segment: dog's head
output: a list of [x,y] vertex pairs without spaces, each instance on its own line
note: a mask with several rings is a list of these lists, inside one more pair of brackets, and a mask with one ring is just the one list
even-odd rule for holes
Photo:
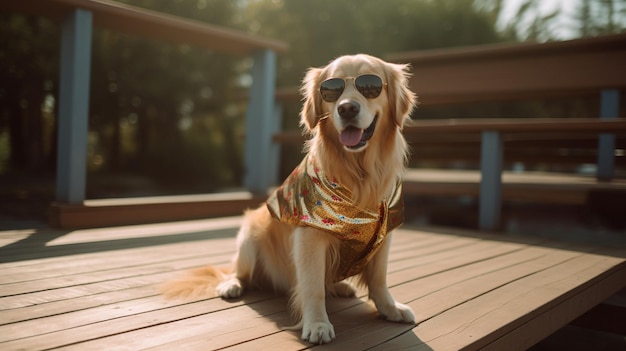
[[310,69],[305,76],[301,91],[304,97],[304,103],[301,112],[301,123],[307,132],[312,133],[322,119],[329,119],[335,129],[329,132],[348,151],[358,152],[366,149],[371,140],[384,128],[401,129],[415,104],[416,97],[408,88],[408,66],[389,63],[375,57],[363,54],[339,57],[324,67]]

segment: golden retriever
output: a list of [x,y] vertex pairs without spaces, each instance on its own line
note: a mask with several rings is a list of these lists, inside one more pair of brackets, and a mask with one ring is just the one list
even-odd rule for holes
[[197,270],[185,278],[165,284],[165,295],[201,297],[211,289],[224,298],[238,298],[249,287],[270,287],[276,291],[290,293],[291,309],[300,318],[294,329],[302,329],[302,339],[314,343],[327,343],[336,337],[326,311],[325,296],[355,296],[355,289],[345,278],[355,276],[365,286],[380,315],[391,321],[414,323],[414,315],[409,307],[395,301],[389,293],[386,283],[387,262],[391,236],[390,231],[402,223],[401,178],[406,164],[408,148],[400,130],[415,105],[416,97],[408,88],[408,73],[406,65],[393,64],[365,54],[338,57],[323,68],[311,68],[305,76],[301,90],[304,100],[300,115],[302,128],[310,137],[305,145],[306,155],[302,163],[270,197],[265,205],[246,212],[237,237],[237,252],[233,260],[234,268],[227,273],[211,267]]

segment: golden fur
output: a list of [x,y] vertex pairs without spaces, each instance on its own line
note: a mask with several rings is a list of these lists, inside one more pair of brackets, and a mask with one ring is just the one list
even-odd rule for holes
[[[368,55],[341,56],[324,67],[310,69],[305,76],[301,90],[305,100],[300,114],[302,128],[310,137],[304,148],[318,160],[320,168],[337,177],[340,183],[352,190],[354,205],[375,210],[392,190],[404,171],[407,155],[407,145],[400,131],[415,104],[415,96],[408,88],[407,66],[388,63]],[[302,329],[302,338],[313,343],[328,343],[336,336],[325,309],[325,295],[354,296],[355,289],[345,281],[337,283],[333,282],[334,272],[340,259],[339,254],[340,240],[325,232],[309,227],[297,227],[274,220],[265,205],[244,214],[244,220],[237,237],[237,252],[233,260],[234,269],[228,272],[209,267],[193,271],[189,276],[165,285],[163,290],[167,296],[184,296],[197,298],[211,295],[211,290],[223,298],[235,298],[241,296],[244,290],[251,287],[272,288],[276,291],[290,293],[292,309],[300,321],[294,328]],[[386,270],[389,245],[388,239],[359,276],[359,281],[368,287],[369,295],[381,315],[392,321],[414,323],[414,317],[410,308],[393,300],[386,286]],[[321,99],[319,89],[320,83],[329,78],[356,77],[363,74],[377,74],[386,84],[380,96],[370,99],[363,97],[355,88],[353,79],[348,79],[344,91],[336,102],[329,103]],[[372,124],[377,115],[378,119],[373,135],[366,145],[355,150],[343,146],[338,135],[348,124],[363,130]],[[348,123],[337,113],[337,106],[343,101],[355,101],[361,107],[357,117]]]

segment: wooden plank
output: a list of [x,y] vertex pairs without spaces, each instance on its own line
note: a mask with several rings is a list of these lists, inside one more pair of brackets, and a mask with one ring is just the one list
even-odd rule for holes
[[[159,262],[138,267],[126,267],[100,271],[90,272],[87,274],[62,276],[15,283],[10,283],[2,285],[2,295],[9,296],[23,294],[30,292],[47,291],[54,289],[86,285],[101,282],[154,274],[165,271],[176,269],[175,267],[181,264],[181,260],[172,262]],[[202,265],[202,259],[207,260],[206,257],[201,256],[182,261],[193,262],[198,265]],[[223,256],[229,257],[233,254],[229,251],[228,254]]]
[[422,134],[445,133],[480,133],[486,130],[510,134],[517,133],[549,134],[554,133],[562,134],[567,133],[578,133],[593,134],[610,133],[622,135],[626,134],[626,118],[601,119],[595,118],[462,118],[456,119],[415,120],[409,125],[404,127],[403,133],[409,140]]
[[[625,266],[623,258],[589,255],[579,255],[552,267],[548,265],[542,269],[517,279],[511,279],[510,283],[480,295],[433,317],[417,326],[413,331],[421,342],[409,346],[418,348],[422,347],[460,349],[466,347],[470,349],[478,349],[510,332],[514,327],[539,315],[558,304],[575,296],[580,296],[579,292],[591,286],[604,275],[609,275],[613,272],[621,272],[610,280],[613,284],[623,286],[624,280],[620,281],[616,278],[623,278]],[[592,290],[598,293],[591,303],[598,303],[597,297],[605,298],[617,290],[605,289],[602,285]],[[544,330],[538,335],[527,335],[529,339],[537,341],[550,334],[552,330]],[[572,302],[582,304],[581,309],[585,307],[584,298],[579,298]],[[563,325],[568,321],[558,320]],[[418,301],[410,305],[415,308]],[[436,301],[442,301],[443,295]],[[515,344],[505,343],[509,347]],[[525,349],[523,344],[520,349]]]
[[[188,333],[192,335],[201,331],[210,331],[220,325],[235,323],[236,324],[246,320],[254,319],[255,313],[251,306],[255,306],[255,302],[267,300],[268,295],[257,295],[235,302],[227,302],[220,299],[211,299],[189,304],[177,305],[168,302],[159,307],[148,304],[144,313],[134,314],[124,317],[110,319],[104,318],[100,321],[54,332],[6,342],[2,345],[4,350],[57,348],[72,345],[79,349],[94,349],[89,343],[74,345],[80,342],[100,339],[106,336],[113,336],[107,340],[107,349],[122,348],[131,350],[148,346],[153,342],[161,343],[166,335],[173,337],[181,337]],[[234,306],[238,306],[237,313],[233,313]],[[121,339],[117,345],[112,339]],[[132,337],[137,334],[146,334],[139,337]],[[259,306],[266,307],[265,303]]]
[[201,196],[185,196],[188,200],[181,200],[180,196],[173,197],[171,202],[162,197],[133,199],[132,201],[94,200],[79,204],[52,203],[50,210],[50,223],[51,227],[68,229],[126,225],[198,219],[239,215],[246,209],[256,207],[263,202],[265,198],[259,198],[248,193],[244,196],[234,196],[230,198],[226,198],[222,195],[216,198],[210,194]]
[[[0,308],[5,309],[16,308],[34,305],[38,305],[49,302],[58,301],[89,295],[93,295],[107,292],[152,284],[158,284],[168,279],[172,279],[176,271],[198,267],[209,264],[224,264],[231,261],[232,251],[221,255],[218,254],[213,256],[209,255],[176,260],[163,265],[161,269],[149,266],[149,270],[155,273],[149,274],[146,272],[139,272],[135,274],[131,272],[125,272],[125,274],[117,274],[117,279],[113,280],[100,280],[81,276],[80,280],[94,281],[90,283],[74,284],[71,281],[64,286],[58,286],[53,291],[39,289],[23,294],[1,297],[0,300]],[[13,289],[20,290],[24,290],[18,286]],[[167,254],[165,249],[163,255]]]
[[[601,182],[590,176],[559,173],[535,172],[527,172],[517,173],[506,171],[502,173],[502,195],[504,200],[513,201],[525,201],[560,204],[570,204],[581,205],[586,203],[587,197],[590,192],[603,190],[614,191],[626,191],[626,181],[622,179],[616,179],[610,182]],[[464,170],[410,169],[405,174],[403,188],[406,194],[422,196],[434,195],[441,196],[478,196],[480,175],[479,171]]]
[[[98,243],[97,245],[102,247],[113,246],[120,243],[126,249],[132,248],[130,244],[133,239],[144,243],[143,247],[148,247],[150,243],[164,243],[196,240],[204,238],[224,236],[226,230],[238,227],[241,222],[241,216],[169,223],[149,224],[145,225],[68,231],[50,229],[28,230],[27,234],[20,237],[24,240],[12,239],[10,244],[0,248],[2,254],[0,260],[5,268],[35,264],[42,262],[49,264],[58,260],[65,261],[63,257],[57,258],[46,257],[43,253],[47,250],[81,244]],[[29,259],[25,253],[32,253],[34,258],[38,254],[42,255],[41,259]],[[20,260],[8,262],[7,256],[20,256]],[[204,234],[211,230],[212,234]]]
[[122,301],[137,299],[157,294],[153,285],[145,285],[132,288],[116,290],[92,295],[82,296],[65,300],[49,302],[23,307],[4,310],[0,311],[0,325],[39,319],[40,318],[63,314],[75,311],[77,311],[107,305]]
[[611,275],[587,288],[576,295],[560,303],[549,310],[537,312],[534,318],[520,326],[511,332],[483,348],[485,350],[499,350],[510,345],[517,345],[522,350],[536,343],[579,316],[585,311],[590,309],[605,299],[613,293],[623,287],[626,276],[623,269],[621,271]]
[[[233,238],[227,239],[214,239],[212,243],[200,242],[190,242],[167,245],[167,249],[140,249],[132,250],[123,254],[116,255],[106,252],[100,255],[83,258],[74,257],[70,260],[56,262],[49,265],[32,265],[7,268],[0,278],[0,286],[18,285],[22,283],[31,282],[36,283],[48,280],[61,279],[82,274],[95,274],[116,269],[125,269],[154,264],[171,262],[181,258],[208,257],[234,253],[235,244]],[[0,295],[4,295],[7,291],[3,291]],[[61,280],[56,283],[62,285]]]
[[625,71],[621,67],[626,58],[626,35],[619,34],[592,38],[587,38],[567,41],[537,44],[500,44],[404,53],[389,55],[391,59],[412,63],[412,74],[411,87],[420,97],[420,101],[430,105],[490,101],[499,101],[564,96],[586,92],[594,95],[604,88],[623,88],[626,81]]
[[387,276],[388,286],[394,286],[406,282],[408,278],[412,279],[416,279],[422,276],[437,274],[450,269],[499,256],[522,248],[517,245],[498,245],[493,243],[486,242],[467,245],[432,255],[422,256],[409,261],[404,261],[402,265],[392,262],[389,266],[390,270]]

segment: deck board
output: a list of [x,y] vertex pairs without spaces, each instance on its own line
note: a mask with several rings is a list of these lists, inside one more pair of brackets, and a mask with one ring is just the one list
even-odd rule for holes
[[[226,265],[234,252],[234,237],[241,217],[86,230],[62,231],[49,229],[0,232],[4,245],[0,249],[0,350],[42,350],[47,349],[88,350],[212,350],[285,350],[306,349],[314,346],[299,340],[299,332],[281,329],[294,323],[286,308],[287,298],[266,292],[251,292],[242,299],[233,301],[212,298],[195,301],[168,301],[158,294],[158,285],[190,269],[208,264]],[[388,349],[501,349],[513,341],[522,349],[535,343],[602,301],[626,285],[626,252],[530,237],[518,237],[439,228],[408,228],[397,230],[393,239],[388,269],[388,283],[393,296],[414,309],[419,325],[389,323],[378,318],[374,308],[366,300],[366,291],[359,288],[357,298],[327,300],[329,314],[338,337],[332,344],[313,347],[333,350]]]

